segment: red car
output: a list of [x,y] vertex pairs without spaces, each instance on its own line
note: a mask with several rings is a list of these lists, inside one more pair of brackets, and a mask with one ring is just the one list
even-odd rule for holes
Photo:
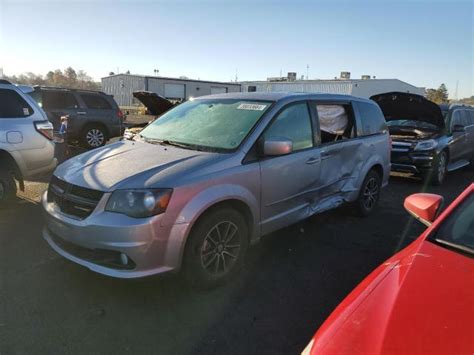
[[415,194],[408,197],[403,205],[413,216],[430,227],[418,239],[377,268],[351,292],[322,325],[302,354],[463,354],[470,355],[474,354],[474,184],[472,184],[437,218],[443,200],[441,196],[429,194]]

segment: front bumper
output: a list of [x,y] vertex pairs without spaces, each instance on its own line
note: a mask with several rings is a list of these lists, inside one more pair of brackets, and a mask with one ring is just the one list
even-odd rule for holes
[[58,211],[54,204],[47,202],[47,192],[44,193],[42,200],[46,223],[43,232],[43,237],[54,250],[64,257],[91,270],[108,276],[120,278],[137,278],[179,270],[185,239],[187,235],[189,224],[185,223],[166,226],[162,224],[162,215],[141,219],[136,219],[123,215],[105,211],[104,206],[109,194],[105,194],[92,214],[84,220],[75,219]]
[[417,152],[413,151],[401,152],[396,152],[392,151],[391,158],[391,170],[393,171],[406,173],[419,174],[423,174],[428,172],[432,170],[436,155],[436,153],[431,151],[429,152]]

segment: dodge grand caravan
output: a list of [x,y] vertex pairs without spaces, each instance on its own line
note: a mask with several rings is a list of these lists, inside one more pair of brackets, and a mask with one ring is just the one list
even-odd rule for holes
[[175,107],[148,126],[132,141],[121,141],[70,159],[58,167],[42,200],[47,223],[42,235],[53,249],[63,256],[96,272],[119,278],[133,278],[182,269],[184,276],[194,285],[208,287],[223,282],[236,272],[246,256],[248,246],[258,241],[261,236],[323,211],[348,203],[362,215],[367,215],[376,207],[381,188],[387,184],[390,168],[390,147],[388,131],[380,108],[372,101],[349,96],[317,94],[259,93],[237,93],[201,97]]

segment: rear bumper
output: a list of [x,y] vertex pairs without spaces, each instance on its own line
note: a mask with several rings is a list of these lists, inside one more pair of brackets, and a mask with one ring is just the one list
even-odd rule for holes
[[57,166],[58,162],[57,158],[53,158],[50,163],[48,165],[38,169],[28,171],[23,173],[23,179],[25,180],[32,181],[39,180],[46,177],[49,177],[53,172]]

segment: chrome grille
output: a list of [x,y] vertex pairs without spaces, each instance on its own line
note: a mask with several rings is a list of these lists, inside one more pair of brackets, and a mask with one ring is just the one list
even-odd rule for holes
[[395,152],[406,152],[410,151],[411,147],[412,147],[413,143],[412,143],[393,141],[392,144],[392,151]]
[[102,197],[104,192],[73,185],[61,180],[55,176],[53,176],[49,185],[47,198],[48,202],[53,203],[57,206],[62,213],[82,220],[89,216],[93,211]]

